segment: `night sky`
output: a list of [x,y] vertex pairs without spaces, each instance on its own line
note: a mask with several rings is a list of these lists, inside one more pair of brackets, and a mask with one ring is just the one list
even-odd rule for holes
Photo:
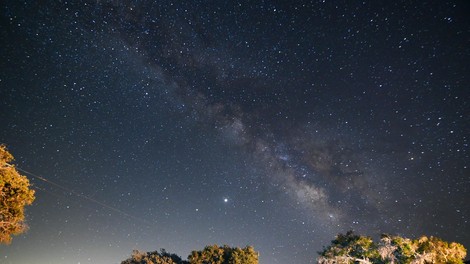
[[14,238],[12,245],[0,247],[0,263],[118,263],[128,257],[133,249],[149,251],[162,248],[186,258],[190,251],[215,243],[236,246],[253,245],[260,254],[260,264],[314,263],[319,250],[339,233],[352,230],[377,238],[382,232],[412,237],[431,235],[458,242],[470,249],[470,182],[469,178],[470,96],[470,3],[466,1],[312,1],[308,2],[232,1],[52,1],[48,4],[11,0],[0,3],[0,142],[6,144],[14,156],[18,167],[35,175],[28,175],[36,191],[37,200],[27,209],[28,233]]

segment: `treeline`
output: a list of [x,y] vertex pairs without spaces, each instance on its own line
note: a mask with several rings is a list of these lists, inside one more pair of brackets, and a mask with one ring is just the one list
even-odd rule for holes
[[[383,234],[378,242],[373,241],[371,237],[359,235],[356,235],[352,230],[344,234],[339,234],[331,243],[318,253],[317,264],[324,264],[434,264],[463,264],[466,256],[466,250],[464,246],[455,242],[446,242],[439,238],[423,236],[417,239],[411,239],[399,236]],[[134,251],[129,259],[125,260],[120,264],[258,264],[259,253],[255,251],[253,247],[249,246],[243,248],[213,245],[207,246],[202,250],[198,251],[192,251],[187,260],[182,260],[182,258],[174,254],[170,254],[163,249],[161,251],[147,252]]]

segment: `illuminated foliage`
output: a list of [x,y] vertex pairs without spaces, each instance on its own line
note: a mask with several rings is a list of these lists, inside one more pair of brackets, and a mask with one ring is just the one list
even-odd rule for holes
[[343,264],[356,263],[375,263],[374,260],[378,258],[379,254],[376,246],[370,237],[355,235],[352,231],[348,231],[345,235],[339,234],[336,239],[331,242],[331,245],[326,248],[321,252],[319,252],[320,256],[318,263],[324,264],[345,263]]
[[243,248],[232,248],[226,245],[220,247],[216,245],[207,246],[201,251],[193,251],[188,258],[190,264],[258,264],[258,254],[253,247],[249,246]]
[[416,263],[456,263],[461,264],[466,255],[466,250],[464,246],[458,243],[453,242],[449,243],[440,239],[440,238],[424,236],[414,242],[419,258],[416,258],[421,261]]
[[412,240],[404,237],[387,235],[387,234],[382,235],[380,242],[376,245],[370,237],[356,235],[350,230],[346,235],[340,234],[332,242],[330,246],[326,247],[323,251],[319,252],[320,256],[317,262],[322,264],[359,263],[396,264],[422,264],[435,263],[462,264],[466,254],[466,250],[461,244],[453,242],[449,243],[435,237],[429,237],[424,236],[416,240]]
[[35,198],[34,191],[30,189],[30,184],[28,179],[24,176],[20,175],[14,166],[10,164],[14,159],[4,145],[0,145],[0,243],[9,244],[12,239],[12,235],[17,235],[26,231],[27,227],[25,223],[24,207],[27,205],[31,205]]
[[156,251],[152,252],[147,252],[147,253],[136,250],[133,251],[131,258],[121,262],[121,264],[186,264],[189,262],[184,261],[178,256],[174,254],[167,253],[164,249],[161,249],[161,252]]
[[163,248],[160,253],[158,251],[145,253],[135,250],[130,258],[120,263],[123,264],[258,264],[258,254],[251,245],[244,248],[233,247],[226,246],[220,247],[216,245],[206,246],[202,251],[192,251],[192,252],[187,261],[182,260],[178,255],[167,253]]

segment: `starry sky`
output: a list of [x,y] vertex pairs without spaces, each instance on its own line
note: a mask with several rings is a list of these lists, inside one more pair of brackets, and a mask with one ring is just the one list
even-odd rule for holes
[[384,232],[411,237],[431,235],[470,246],[469,114],[470,30],[468,1],[242,1],[52,1],[47,4],[8,0],[0,3],[0,142],[5,143],[16,158],[16,165],[27,172],[38,198],[27,210],[29,232],[15,238],[10,246],[0,248],[1,263],[118,263],[128,257],[133,249],[150,250],[164,248],[185,258],[192,251],[213,243],[235,246],[253,245],[260,253],[260,264],[315,263],[317,252],[337,234],[351,229],[375,237]]

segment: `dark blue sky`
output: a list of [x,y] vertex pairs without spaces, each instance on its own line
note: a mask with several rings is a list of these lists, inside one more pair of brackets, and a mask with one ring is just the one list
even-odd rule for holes
[[47,179],[60,187],[29,175],[36,191],[37,200],[27,211],[29,231],[1,249],[2,263],[118,263],[129,255],[133,249],[152,250],[164,248],[185,258],[191,251],[213,243],[235,246],[253,245],[260,253],[260,263],[314,263],[319,250],[339,233],[350,229],[376,237],[383,232],[413,237],[431,235],[462,243],[469,249],[470,186],[468,166],[469,110],[469,4],[464,1],[318,1],[287,3],[263,1],[249,2],[215,1],[161,2],[109,1],[41,4],[7,1],[1,4],[0,23],[0,142],[6,144],[15,157],[18,167]]

